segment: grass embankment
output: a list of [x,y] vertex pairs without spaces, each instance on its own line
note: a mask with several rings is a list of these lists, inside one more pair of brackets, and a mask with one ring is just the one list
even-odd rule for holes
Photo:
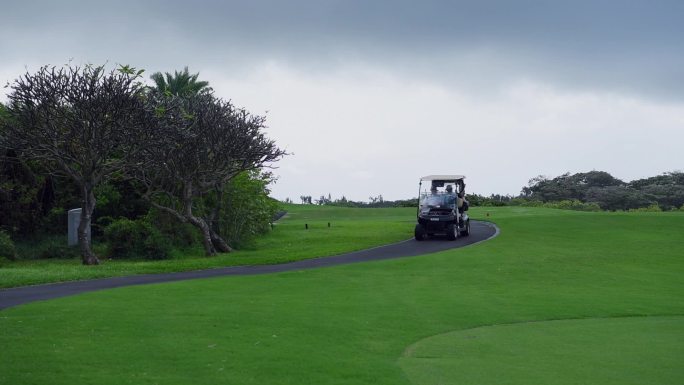
[[[78,258],[64,259],[20,260],[8,264],[0,269],[0,288],[45,283],[150,273],[159,273],[206,269],[218,267],[242,265],[275,264],[310,258],[339,254],[403,240],[411,237],[413,229],[409,222],[415,221],[415,209],[350,209],[326,206],[322,207],[307,205],[286,205],[288,219],[277,222],[274,230],[259,238],[243,249],[213,257],[205,257],[202,250],[176,251],[171,260],[155,261],[108,260],[104,257],[100,266],[83,266]],[[31,246],[24,248],[26,253],[31,251]],[[95,250],[105,251],[100,247]],[[306,223],[310,229],[305,230]]]
[[[501,230],[499,237],[475,246],[424,256],[259,276],[229,277],[133,287],[91,293],[17,307],[0,312],[0,384],[346,384],[573,384],[684,384],[683,350],[684,342],[684,259],[684,216],[680,213],[587,213],[525,208],[501,208],[488,210]],[[455,364],[468,370],[449,370]]]

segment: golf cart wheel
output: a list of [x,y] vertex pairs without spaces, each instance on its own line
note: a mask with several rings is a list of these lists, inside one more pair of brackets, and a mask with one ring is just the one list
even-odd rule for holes
[[459,233],[457,224],[449,224],[447,228],[447,239],[452,241],[457,239]]
[[425,231],[422,225],[420,224],[416,224],[414,232],[414,236],[416,240],[416,241],[420,241],[424,240],[425,236]]
[[470,228],[470,223],[469,218],[466,222],[466,224],[465,229],[459,234],[462,236],[469,236],[470,234],[471,229]]

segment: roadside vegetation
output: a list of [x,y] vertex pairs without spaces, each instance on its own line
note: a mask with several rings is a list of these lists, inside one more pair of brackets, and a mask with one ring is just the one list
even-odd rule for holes
[[36,253],[31,248],[20,247],[15,255],[0,250],[2,260],[31,259],[47,254],[69,256],[74,253],[49,240],[67,231],[67,212],[74,208],[81,208],[78,230],[78,249],[83,265],[97,265],[103,259],[147,258],[151,260],[168,259],[177,251],[201,245],[206,255],[229,252],[265,232],[278,209],[277,203],[268,197],[272,175],[265,170],[287,154],[264,134],[265,117],[253,114],[215,96],[207,81],[198,81],[198,74],[191,75],[187,68],[180,72],[151,75],[155,85],[146,85],[141,71],[128,65],[107,71],[104,66],[77,66],[69,64],[61,67],[44,66],[35,72],[27,72],[8,84],[7,105],[0,105],[0,225],[4,243],[32,243],[53,249]]
[[[239,250],[209,258],[204,255],[204,250],[198,242],[190,242],[184,245],[177,241],[177,246],[169,249],[168,238],[158,241],[159,234],[145,221],[118,220],[109,225],[104,236],[109,238],[109,242],[95,242],[93,246],[96,253],[112,257],[102,260],[99,266],[83,266],[80,261],[78,249],[66,247],[64,235],[44,237],[34,242],[17,242],[17,254],[26,256],[0,266],[0,287],[10,287],[34,284],[141,274],[196,270],[227,266],[283,263],[303,259],[333,255],[405,240],[412,236],[415,209],[355,209],[298,205],[282,205],[287,212],[286,218],[278,221],[261,236],[244,243]],[[155,256],[161,249],[170,253],[163,259]],[[185,229],[190,240],[196,235],[192,227]],[[183,239],[181,234],[174,239]],[[124,253],[135,253],[129,256]]]
[[[684,382],[683,354],[684,320],[684,267],[682,263],[684,212],[590,212],[524,207],[472,208],[473,218],[493,220],[502,231],[498,237],[474,246],[422,256],[260,276],[238,276],[122,288],[29,304],[0,311],[0,384],[119,384],[123,383],[206,384],[385,384],[389,385],[474,383],[481,384],[672,384]],[[259,249],[271,248],[273,256],[291,255],[304,246],[308,255],[333,253],[346,248],[365,247],[388,232],[407,239],[414,217],[411,209],[354,209],[298,205],[264,239]],[[336,245],[331,240],[348,233],[347,241]],[[298,242],[288,251],[286,240]],[[337,231],[334,238],[324,236],[328,231]]]

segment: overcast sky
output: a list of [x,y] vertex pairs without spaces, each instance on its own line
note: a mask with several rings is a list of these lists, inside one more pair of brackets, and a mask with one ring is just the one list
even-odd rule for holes
[[684,168],[684,1],[330,1],[108,1],[25,1],[3,2],[0,29],[0,80],[3,84],[44,64],[127,64],[153,72],[172,72],[187,66],[210,83],[218,95],[268,118],[268,135],[293,154],[277,163],[278,182],[272,188],[275,198],[299,200],[299,195],[345,197],[361,201],[381,193],[387,200],[415,197],[419,176],[441,173],[466,174],[467,192],[515,194],[534,176],[602,170],[626,181]]

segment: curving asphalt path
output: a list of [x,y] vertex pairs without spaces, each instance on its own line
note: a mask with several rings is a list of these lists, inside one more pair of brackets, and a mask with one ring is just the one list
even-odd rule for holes
[[138,275],[81,281],[77,281],[4,289],[0,290],[0,310],[10,307],[36,301],[45,300],[67,296],[93,291],[128,286],[177,281],[231,275],[251,275],[310,269],[368,261],[381,260],[422,255],[474,244],[495,237],[500,232],[493,223],[477,221],[471,221],[471,235],[467,237],[460,237],[454,241],[447,241],[443,238],[437,237],[418,242],[413,239],[392,244],[340,255],[316,258],[281,264],[269,265],[236,266],[204,270],[172,273]]

